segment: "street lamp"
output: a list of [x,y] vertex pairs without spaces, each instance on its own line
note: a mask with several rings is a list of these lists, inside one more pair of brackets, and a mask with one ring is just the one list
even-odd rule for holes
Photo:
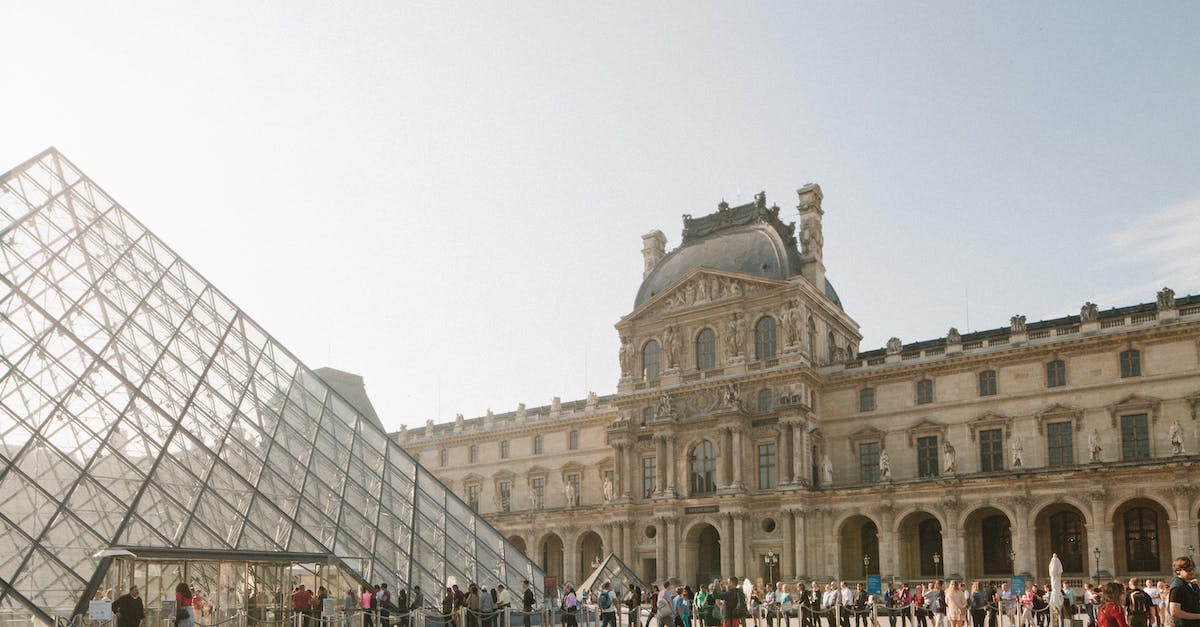
[[768,584],[772,586],[774,585],[773,569],[779,562],[779,555],[775,554],[772,550],[763,556],[763,560],[768,569]]
[[941,553],[935,552],[932,557],[935,565],[935,570],[939,579],[941,578],[941,570],[940,566],[941,562]]
[[1099,566],[1101,551],[1099,547],[1095,547],[1093,550],[1093,553],[1095,561],[1095,570],[1093,574],[1095,578],[1099,578],[1099,572],[1100,566]]

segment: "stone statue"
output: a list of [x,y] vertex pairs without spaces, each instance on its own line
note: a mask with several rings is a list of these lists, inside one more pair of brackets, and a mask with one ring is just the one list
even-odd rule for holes
[[709,300],[708,282],[705,278],[701,278],[697,283],[698,283],[696,302],[705,302]]
[[606,476],[603,483],[603,494],[605,502],[607,503],[612,501],[614,497],[614,488],[612,479]]
[[1172,450],[1172,454],[1179,455],[1184,453],[1184,440],[1183,431],[1178,419],[1171,424],[1168,434]]
[[798,301],[790,301],[781,314],[781,321],[784,328],[785,334],[786,345],[791,346],[799,345],[802,340],[801,323],[802,315]]
[[733,279],[729,279],[726,288],[726,294],[732,297],[737,297],[742,295],[742,287],[740,281]]
[[1097,429],[1094,428],[1089,435],[1088,443],[1089,457],[1089,462],[1099,462],[1100,452],[1101,452],[1100,437]]
[[956,473],[957,469],[956,452],[954,447],[947,441],[943,443],[943,472],[950,474]]
[[722,400],[722,404],[729,407],[741,407],[741,402],[737,386],[734,384],[727,384],[723,393]]
[[633,372],[635,351],[631,338],[627,335],[622,335],[620,339],[621,345],[619,352],[619,356],[621,372],[621,377],[628,377]]
[[901,352],[902,348],[902,341],[897,337],[891,337],[887,342],[886,346],[886,350],[887,354],[896,354]]
[[1098,320],[1098,307],[1096,304],[1089,301],[1082,306],[1080,316],[1081,322],[1090,322]]
[[666,367],[669,369],[677,368],[679,356],[679,340],[676,332],[674,326],[669,326],[664,330],[663,337],[663,351],[665,355]]
[[1160,310],[1175,308],[1175,291],[1168,287],[1165,287],[1157,293],[1157,308]]
[[948,330],[947,337],[947,344],[961,344],[962,341],[960,333],[956,327],[952,327]]
[[727,325],[727,329],[724,337],[727,351],[729,357],[737,356],[741,354],[741,339],[739,329],[739,322],[740,314],[734,313]]
[[820,257],[823,245],[823,237],[819,218],[810,216],[802,219],[799,237],[802,247],[803,254],[808,257]]
[[574,484],[568,480],[564,480],[564,489],[567,507],[575,507],[577,504],[577,500],[578,496]]
[[890,456],[886,449],[881,452],[879,459],[879,465],[880,481],[891,481]]
[[1026,317],[1023,315],[1016,315],[1010,318],[1010,332],[1013,334],[1026,333]]
[[1021,437],[1017,434],[1012,440],[1010,444],[1012,459],[1012,467],[1015,469],[1023,468],[1023,445]]
[[674,413],[672,400],[669,394],[663,393],[655,410],[655,417],[671,417]]
[[822,484],[827,486],[833,484],[833,465],[827,453],[822,456],[821,462],[822,480]]

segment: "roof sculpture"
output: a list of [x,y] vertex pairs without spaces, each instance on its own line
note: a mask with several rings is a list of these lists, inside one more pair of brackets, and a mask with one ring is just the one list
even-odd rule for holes
[[24,611],[46,622],[52,614],[77,615],[87,604],[115,553],[140,549],[211,555],[294,554],[327,559],[366,582],[387,581],[437,591],[448,576],[515,588],[526,577],[541,590],[544,573],[396,444],[381,427],[296,358],[52,147],[0,177],[0,612]]

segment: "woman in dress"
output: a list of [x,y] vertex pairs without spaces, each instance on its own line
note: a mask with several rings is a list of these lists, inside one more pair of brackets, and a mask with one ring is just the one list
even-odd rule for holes
[[[185,583],[180,582],[177,586],[175,591],[176,605],[177,610],[176,627],[194,627],[194,613],[192,592],[189,586]],[[187,618],[181,618],[185,613]]]
[[965,617],[967,602],[965,591],[957,580],[952,580],[949,584],[946,590],[946,615],[952,627],[962,627]]

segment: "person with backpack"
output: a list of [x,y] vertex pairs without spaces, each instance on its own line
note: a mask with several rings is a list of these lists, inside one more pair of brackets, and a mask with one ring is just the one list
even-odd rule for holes
[[615,601],[615,596],[611,588],[611,583],[607,581],[601,585],[601,589],[597,597],[597,604],[600,610],[601,627],[617,627],[617,619],[616,617],[617,609]]
[[1126,610],[1129,627],[1148,627],[1152,602],[1148,594],[1138,586],[1136,579],[1129,579],[1129,588],[1126,595]]

